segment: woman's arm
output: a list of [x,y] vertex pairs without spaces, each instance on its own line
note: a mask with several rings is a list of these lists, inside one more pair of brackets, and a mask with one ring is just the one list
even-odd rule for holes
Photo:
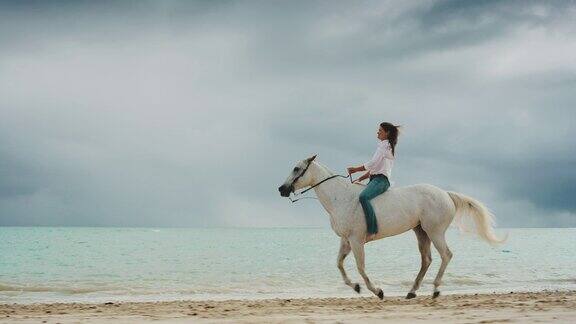
[[362,171],[366,171],[365,167],[363,166],[365,165],[360,165],[362,166],[354,167],[348,167],[347,170],[349,174],[353,174],[353,173]]
[[363,169],[369,171],[373,169],[376,164],[384,158],[384,154],[383,150],[380,145],[375,152],[371,160],[363,164],[362,167]]
[[371,174],[370,172],[366,172],[365,174],[361,176],[356,180],[353,182],[360,182],[367,178],[369,178]]
[[[357,167],[348,167],[347,170],[349,174],[352,174],[356,172],[364,171],[370,171],[371,168],[383,158],[384,158],[384,153],[380,147],[378,147],[370,161],[361,165]],[[369,172],[367,177],[366,174],[362,176],[363,178],[364,179],[369,176]]]

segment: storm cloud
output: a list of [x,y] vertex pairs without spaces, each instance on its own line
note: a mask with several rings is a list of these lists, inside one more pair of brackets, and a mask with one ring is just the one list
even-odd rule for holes
[[402,125],[393,177],[396,186],[426,183],[467,194],[484,202],[496,214],[500,227],[576,227],[576,130],[576,3],[572,1],[283,1],[132,1],[3,1],[0,5],[0,225],[135,226],[330,226],[324,209],[312,199],[293,204],[278,195],[277,188],[297,161],[316,153],[320,161],[338,173],[368,160],[375,149],[377,125],[384,120]]

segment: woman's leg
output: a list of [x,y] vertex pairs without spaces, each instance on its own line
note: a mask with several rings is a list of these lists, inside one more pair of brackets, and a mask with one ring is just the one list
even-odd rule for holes
[[378,227],[377,222],[374,211],[370,202],[370,200],[387,190],[389,186],[389,182],[384,178],[380,177],[376,177],[371,180],[370,181],[365,189],[361,193],[359,199],[363,209],[366,220],[368,233],[370,234],[374,234],[378,232]]

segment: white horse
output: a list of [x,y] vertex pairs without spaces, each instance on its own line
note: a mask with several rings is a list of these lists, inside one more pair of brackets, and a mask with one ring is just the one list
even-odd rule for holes
[[[493,216],[482,203],[465,195],[443,190],[430,184],[419,184],[403,187],[391,188],[371,201],[377,218],[378,232],[373,240],[400,234],[412,229],[416,235],[421,256],[421,267],[412,288],[405,298],[409,299],[416,297],[416,293],[431,262],[431,242],[441,255],[442,263],[434,281],[433,298],[438,297],[440,293],[439,288],[445,270],[452,257],[452,253],[446,243],[445,232],[455,217],[461,218],[462,214],[471,215],[476,225],[476,230],[480,237],[492,244],[505,241],[496,237],[493,231]],[[332,229],[341,239],[337,265],[345,283],[359,293],[360,289],[359,283],[352,283],[345,272],[343,265],[344,260],[352,249],[359,273],[363,278],[368,289],[381,299],[384,295],[382,289],[373,286],[365,272],[365,262],[364,245],[367,241],[367,228],[363,211],[359,203],[359,195],[365,186],[351,183],[344,178],[335,176],[329,169],[315,161],[315,155],[298,163],[279,189],[281,196],[288,197],[293,192],[304,187],[313,186],[318,199],[329,215]],[[330,180],[322,181],[333,176]]]

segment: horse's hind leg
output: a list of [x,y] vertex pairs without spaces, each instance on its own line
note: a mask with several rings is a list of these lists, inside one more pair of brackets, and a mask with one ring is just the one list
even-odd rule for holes
[[357,267],[360,274],[363,278],[366,284],[368,289],[381,299],[383,299],[383,293],[382,289],[373,286],[365,272],[365,262],[364,243],[359,242],[359,240],[353,239],[350,242],[353,253],[356,260]]
[[421,267],[419,272],[416,278],[412,288],[408,294],[407,293],[406,299],[410,299],[416,297],[416,292],[420,287],[422,281],[430,265],[432,260],[431,255],[431,240],[419,224],[418,226],[413,229],[415,233],[418,240],[418,244],[419,250],[421,254]]
[[337,261],[337,266],[340,271],[340,272],[345,283],[347,285],[351,287],[358,293],[360,292],[360,285],[357,283],[352,283],[348,277],[345,271],[343,264],[345,259],[351,250],[350,244],[349,243],[347,239],[343,238],[341,238],[340,247],[338,256]]
[[441,284],[442,278],[447,266],[451,259],[453,255],[447,245],[445,238],[445,229],[440,233],[432,233],[428,232],[430,238],[435,247],[438,251],[441,257],[442,262],[437,275],[434,281],[434,290],[433,297],[435,298],[440,295],[439,286]]

